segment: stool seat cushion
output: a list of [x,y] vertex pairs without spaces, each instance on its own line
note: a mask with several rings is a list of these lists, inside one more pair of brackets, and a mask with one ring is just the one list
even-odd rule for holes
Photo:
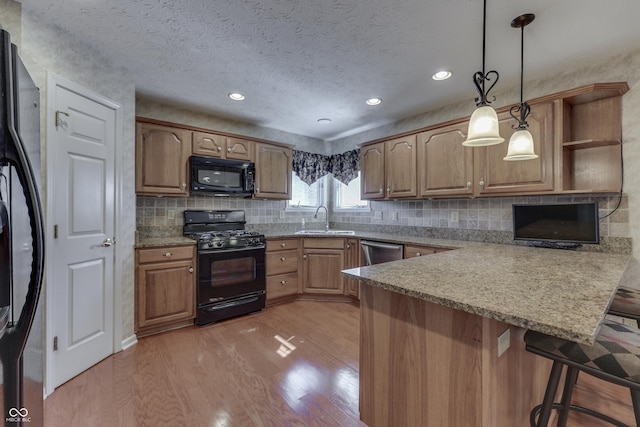
[[593,346],[573,342],[529,330],[525,335],[525,341],[528,347],[546,354],[542,355],[561,362],[568,360],[625,380],[640,384],[640,330],[609,320],[604,320]]
[[625,314],[629,316],[635,316],[640,318],[640,290],[624,287],[619,287],[609,309],[613,313]]

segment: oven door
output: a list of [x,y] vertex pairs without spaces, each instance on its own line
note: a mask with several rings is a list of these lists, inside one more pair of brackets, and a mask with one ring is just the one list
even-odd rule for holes
[[207,250],[198,252],[198,294],[197,301],[199,306],[218,303],[226,300],[244,295],[265,291],[265,246],[222,250]]

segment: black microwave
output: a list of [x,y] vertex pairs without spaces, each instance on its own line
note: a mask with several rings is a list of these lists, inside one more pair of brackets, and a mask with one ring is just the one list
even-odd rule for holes
[[253,162],[215,158],[200,156],[190,156],[190,194],[197,194],[226,195],[250,195],[254,193],[255,171],[255,165]]

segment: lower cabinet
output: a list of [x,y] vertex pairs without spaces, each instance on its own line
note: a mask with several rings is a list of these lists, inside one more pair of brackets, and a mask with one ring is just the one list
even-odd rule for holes
[[299,291],[299,277],[298,273],[300,265],[299,238],[287,239],[267,240],[266,251],[266,304],[268,305],[289,300],[295,298]]
[[345,239],[341,238],[304,238],[303,243],[303,293],[308,294],[337,295],[345,295],[344,280],[340,271],[345,269]]
[[196,275],[194,270],[195,262],[195,246],[191,245],[154,248],[136,248],[135,327],[138,337],[193,324],[195,316],[195,295]]
[[[357,267],[361,266],[360,259],[360,254],[359,239],[347,239],[346,250],[346,264],[345,268],[348,269]],[[347,278],[345,281],[346,291],[348,295],[354,298],[359,300],[359,281],[355,279],[351,279]]]

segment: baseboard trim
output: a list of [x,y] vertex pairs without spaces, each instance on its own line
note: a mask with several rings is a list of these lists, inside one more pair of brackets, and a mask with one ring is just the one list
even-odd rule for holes
[[138,343],[137,336],[134,334],[129,337],[124,339],[122,342],[122,350],[125,350],[137,344]]

